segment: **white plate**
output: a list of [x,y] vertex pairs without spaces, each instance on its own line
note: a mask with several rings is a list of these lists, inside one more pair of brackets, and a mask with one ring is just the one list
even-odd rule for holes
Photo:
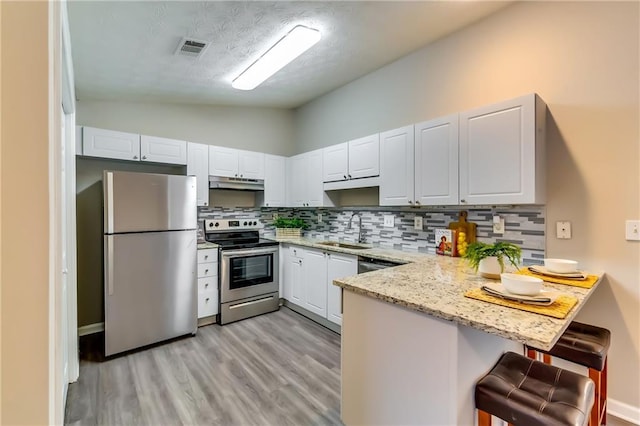
[[549,305],[553,303],[561,294],[560,292],[552,290],[542,289],[538,295],[532,296],[528,296],[513,294],[507,291],[501,283],[487,283],[482,287],[488,289],[487,293],[499,297],[528,304]]
[[587,278],[587,274],[580,271],[576,271],[568,273],[558,273],[550,271],[542,265],[532,265],[527,268],[532,272],[553,277],[573,279],[584,280]]

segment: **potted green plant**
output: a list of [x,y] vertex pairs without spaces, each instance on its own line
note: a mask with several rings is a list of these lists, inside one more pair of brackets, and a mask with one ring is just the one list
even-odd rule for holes
[[518,270],[521,257],[521,248],[514,244],[505,242],[499,242],[492,244],[478,242],[474,242],[469,245],[464,256],[476,272],[480,272],[480,275],[487,278],[499,279],[502,272],[504,272],[505,259]]
[[274,220],[274,225],[276,229],[276,238],[299,238],[301,235],[301,230],[307,228],[308,226],[304,220],[299,218],[289,218],[279,217]]

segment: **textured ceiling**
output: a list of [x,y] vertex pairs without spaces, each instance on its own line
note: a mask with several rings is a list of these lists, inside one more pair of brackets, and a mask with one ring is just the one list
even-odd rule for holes
[[[203,1],[198,2],[184,1],[175,2],[155,1],[70,1],[68,6],[77,98],[81,100],[89,99],[175,102],[203,104],[296,107],[381,67],[439,38],[507,6],[509,2],[467,1],[379,2],[375,1],[287,2]],[[253,91],[239,91],[230,87],[231,81],[285,33],[298,23],[321,30],[321,41]],[[180,41],[185,36],[210,42],[210,46],[199,59],[173,55]]]

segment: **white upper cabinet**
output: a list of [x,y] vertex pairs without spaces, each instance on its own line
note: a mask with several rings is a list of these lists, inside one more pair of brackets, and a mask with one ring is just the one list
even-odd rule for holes
[[140,134],[135,134],[115,131],[95,128],[84,126],[82,136],[83,146],[82,153],[86,156],[139,161],[140,157]]
[[412,125],[380,133],[380,177],[381,175],[379,194],[381,206],[392,206],[413,204],[414,196],[414,126]]
[[323,182],[323,150],[319,149],[290,157],[287,175],[288,187],[288,206],[293,207],[312,207],[333,206],[333,203],[324,191]]
[[240,150],[226,147],[210,146],[209,151],[209,174],[213,176],[232,177],[251,179],[264,179],[264,154],[256,152]]
[[188,142],[187,145],[187,174],[196,176],[197,188],[197,206],[208,206],[209,196],[209,187],[208,178],[209,168],[208,145]]
[[264,183],[264,197],[261,204],[266,207],[282,207],[286,206],[286,158],[282,156],[272,155],[266,154],[264,164],[265,164]]
[[377,176],[380,174],[380,163],[379,134],[376,134],[354,140],[348,142],[348,177],[351,179],[363,178]]
[[494,204],[544,204],[545,190],[544,161],[545,127],[546,106],[534,93],[514,99],[460,113],[460,203],[481,205]]
[[347,142],[330,146],[323,149],[323,161],[324,165],[323,178],[324,182],[340,181],[348,179],[348,155],[349,151],[348,144]]
[[239,177],[238,166],[238,150],[230,148],[214,146],[209,146],[209,175],[227,177]]
[[257,152],[238,150],[238,167],[239,177],[247,179],[265,179],[265,154]]
[[375,134],[370,136],[335,145],[330,146],[323,149],[323,182],[329,182],[344,181],[346,180],[378,176],[380,174],[379,149],[379,135]]
[[415,205],[457,205],[459,201],[458,194],[458,114],[427,121],[415,125],[415,145],[414,149],[415,165]]
[[140,140],[140,157],[142,161],[163,163],[185,165],[187,164],[187,146],[186,141],[151,136],[141,135]]

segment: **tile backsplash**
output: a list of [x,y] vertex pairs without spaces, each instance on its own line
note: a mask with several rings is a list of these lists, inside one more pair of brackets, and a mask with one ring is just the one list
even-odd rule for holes
[[[510,207],[455,208],[407,208],[400,207],[392,208],[378,207],[356,208],[231,208],[201,207],[198,211],[198,220],[218,218],[258,218],[262,232],[266,236],[274,236],[273,217],[275,213],[282,217],[299,217],[306,220],[309,228],[304,231],[304,236],[322,239],[342,239],[346,241],[356,241],[358,237],[358,219],[354,217],[352,229],[348,227],[349,220],[355,212],[361,217],[363,238],[365,242],[378,246],[403,250],[435,253],[434,233],[436,228],[446,228],[449,223],[458,220],[458,215],[461,210],[468,210],[468,221],[477,223],[477,240],[485,242],[505,241],[515,243],[522,248],[524,264],[541,264],[544,257],[545,243],[545,206],[508,206]],[[493,234],[492,219],[494,215],[500,215],[505,221],[505,234]],[[394,215],[394,227],[383,227],[384,215]],[[423,217],[423,226],[421,230],[414,229],[414,218],[417,214]],[[318,214],[322,214],[322,223],[318,222]]]

